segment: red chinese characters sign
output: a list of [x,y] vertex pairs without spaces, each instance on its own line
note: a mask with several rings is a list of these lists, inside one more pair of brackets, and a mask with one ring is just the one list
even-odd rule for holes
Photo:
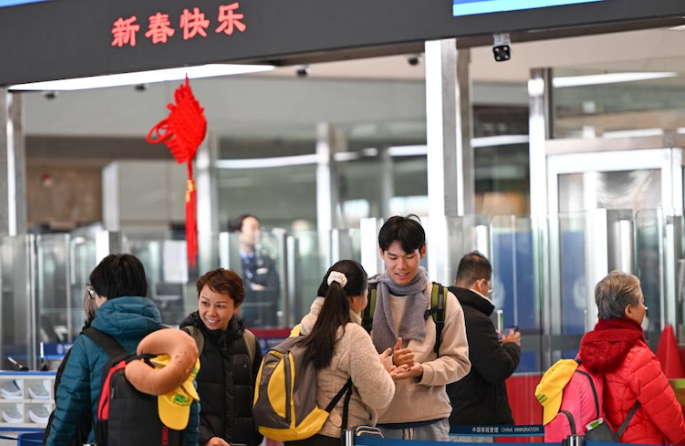
[[[243,22],[244,14],[238,12],[239,2],[219,6],[216,23],[219,25],[215,28],[210,28],[212,25],[211,21],[200,8],[184,9],[178,21],[179,25],[178,29],[182,31],[183,40],[188,40],[199,37],[206,38],[208,30],[221,34],[232,35],[236,30],[241,33],[246,31],[247,25]],[[118,47],[130,46],[135,47],[137,43],[136,37],[141,28],[135,15],[127,18],[121,17],[116,20],[111,31],[113,38],[111,46]],[[165,44],[176,34],[176,30],[172,25],[169,15],[159,12],[149,17],[148,28],[144,35],[154,44]]]

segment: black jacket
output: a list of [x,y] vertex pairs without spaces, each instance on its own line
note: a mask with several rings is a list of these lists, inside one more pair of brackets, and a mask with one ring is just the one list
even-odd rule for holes
[[200,318],[198,312],[193,312],[181,324],[181,328],[192,325],[198,327],[204,336],[205,344],[200,357],[200,370],[197,377],[198,391],[200,398],[200,430],[199,445],[203,445],[213,437],[219,437],[231,444],[238,443],[255,446],[261,443],[262,439],[256,428],[252,415],[252,406],[255,382],[262,359],[261,347],[256,339],[255,359],[250,363],[248,352],[242,337],[245,327],[241,316],[233,316],[226,331],[209,331]]
[[244,284],[246,290],[250,290],[252,284],[264,286],[267,290],[273,291],[277,295],[280,290],[280,281],[273,257],[261,250],[248,256],[241,257],[243,271],[242,272],[242,277]]
[[447,385],[447,391],[453,408],[450,418],[450,425],[464,425],[483,424],[498,425],[514,423],[508,400],[505,380],[513,374],[520,361],[520,347],[513,343],[501,344],[490,316],[494,309],[494,305],[481,296],[467,289],[451,287],[449,289],[458,299],[463,309],[469,348],[469,357],[472,365],[470,373],[460,381]]

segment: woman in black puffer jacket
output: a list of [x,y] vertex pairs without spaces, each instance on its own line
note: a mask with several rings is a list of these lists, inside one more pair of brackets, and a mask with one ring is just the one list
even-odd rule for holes
[[201,366],[197,381],[201,407],[199,445],[204,446],[225,446],[237,444],[256,446],[263,441],[252,419],[252,406],[255,382],[262,358],[259,342],[245,327],[244,320],[236,313],[244,298],[244,290],[241,278],[231,270],[217,269],[202,276],[197,282],[198,298],[198,311],[192,313],[182,322],[181,327],[197,340]]

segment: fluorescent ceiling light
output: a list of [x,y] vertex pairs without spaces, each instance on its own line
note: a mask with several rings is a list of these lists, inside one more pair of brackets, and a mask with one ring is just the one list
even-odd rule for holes
[[308,154],[310,155],[304,155],[266,158],[227,160],[220,160],[216,161],[216,167],[223,169],[254,169],[306,165],[312,165],[317,163],[317,154]]
[[626,72],[624,73],[612,73],[592,75],[588,75],[564,77],[558,77],[553,79],[553,84],[555,88],[561,88],[608,84],[630,82],[670,78],[679,76],[674,72]]
[[663,129],[657,128],[649,128],[645,129],[640,129],[630,130],[616,131],[604,132],[601,136],[606,139],[624,138],[637,137],[660,136],[664,134]]
[[355,152],[337,152],[333,154],[333,156],[335,161],[341,162],[358,160],[360,157],[359,153]]
[[208,65],[157,70],[80,78],[13,85],[8,89],[18,91],[67,91],[133,85],[148,84],[158,82],[183,80],[187,75],[190,79],[194,79],[263,72],[273,70],[274,66],[266,65],[244,65],[222,64],[212,64]]
[[396,157],[419,156],[423,156],[427,155],[428,150],[427,146],[423,145],[417,145],[413,146],[396,146],[388,148],[388,152],[391,156]]
[[498,136],[486,137],[472,138],[472,145],[474,148],[483,147],[487,147],[507,145],[520,144],[525,144],[529,142],[529,135],[502,135]]

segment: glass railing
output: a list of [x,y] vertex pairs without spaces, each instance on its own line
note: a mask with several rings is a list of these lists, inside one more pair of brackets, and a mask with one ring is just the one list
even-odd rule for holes
[[[557,359],[576,356],[581,336],[595,324],[596,310],[593,295],[594,285],[613,268],[636,273],[641,280],[649,313],[648,341],[654,347],[665,324],[673,324],[683,331],[683,285],[685,269],[683,258],[684,219],[676,212],[657,209],[638,212],[603,210],[557,215],[547,219],[471,216],[444,219],[444,250],[429,244],[428,254],[444,256],[427,262],[429,277],[436,278],[430,262],[438,262],[444,285],[452,285],[460,257],[476,249],[488,256],[493,266],[494,305],[493,323],[500,328],[518,327],[522,334],[522,361],[508,385],[516,423],[533,424],[539,421],[540,407],[531,396],[544,370]],[[361,229],[337,230],[323,235],[313,231],[264,231],[254,250],[254,257],[246,256],[238,235],[225,233],[200,236],[200,251],[196,267],[188,267],[183,236],[167,232],[126,231],[118,236],[120,249],[138,256],[145,266],[149,283],[149,295],[158,306],[165,324],[176,325],[197,308],[196,280],[205,270],[228,266],[240,274],[249,288],[240,312],[253,329],[290,328],[309,312],[325,271],[333,262],[345,258],[368,262],[379,272],[384,266],[378,263],[377,234],[380,220]],[[44,235],[4,238],[0,245],[2,351],[3,367],[9,367],[8,356],[35,369],[40,363],[42,345],[45,358],[59,358],[59,346],[65,349],[79,332],[84,322],[83,293],[88,277],[98,260],[106,255],[96,236],[68,235]],[[437,227],[423,221],[427,231]],[[429,235],[429,243],[438,243]]]

